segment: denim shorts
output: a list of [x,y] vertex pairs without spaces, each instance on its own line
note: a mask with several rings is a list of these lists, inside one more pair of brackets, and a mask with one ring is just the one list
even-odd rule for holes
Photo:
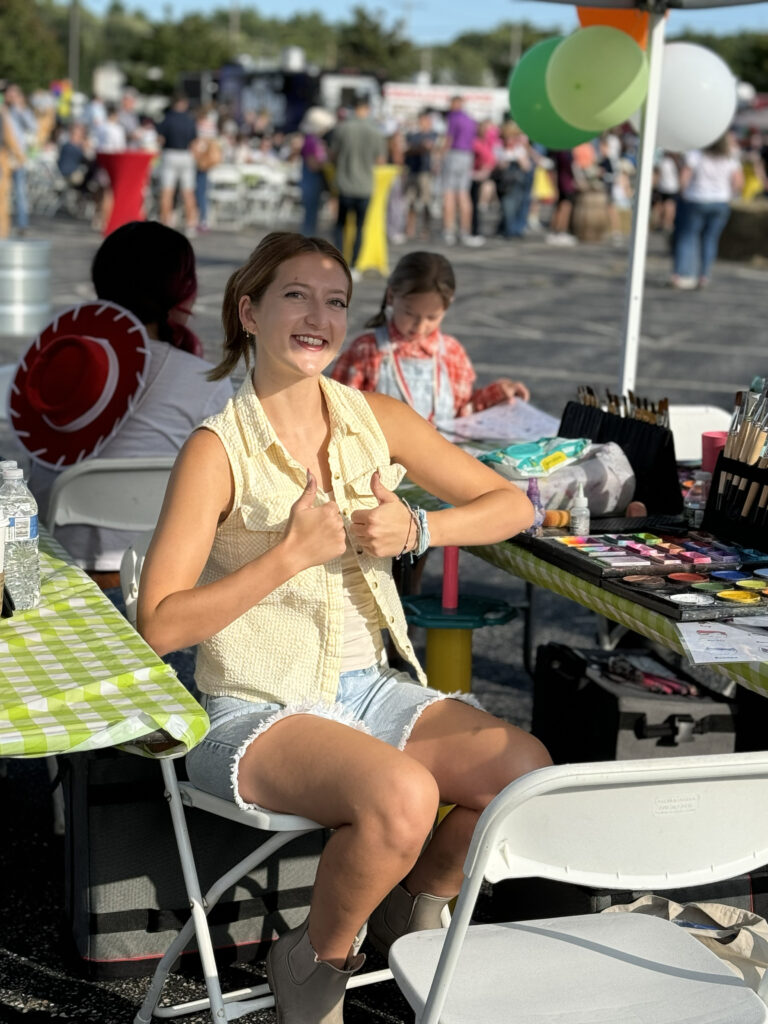
[[327,718],[369,734],[401,750],[405,747],[417,719],[429,705],[449,697],[479,707],[475,697],[462,693],[449,694],[415,683],[409,674],[385,666],[375,665],[369,668],[342,673],[335,704],[313,703],[283,705],[275,702],[254,702],[234,697],[201,694],[199,699],[211,719],[208,735],[185,757],[189,780],[198,788],[248,809],[257,806],[243,801],[238,792],[238,773],[240,759],[251,742],[278,720],[294,714],[311,714]]

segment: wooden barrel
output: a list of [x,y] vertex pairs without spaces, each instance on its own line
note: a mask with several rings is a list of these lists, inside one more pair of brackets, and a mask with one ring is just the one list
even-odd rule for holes
[[577,193],[575,197],[572,218],[572,232],[580,241],[591,242],[603,240],[609,232],[610,226],[609,221],[607,196],[603,188],[594,190],[586,190]]
[[759,197],[749,201],[737,201],[731,204],[731,215],[720,239],[718,255],[721,259],[746,261],[757,258],[762,259],[768,258],[768,200]]

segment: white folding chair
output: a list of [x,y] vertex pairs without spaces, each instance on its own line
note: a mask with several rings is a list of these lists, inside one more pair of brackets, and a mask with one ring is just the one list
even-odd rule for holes
[[245,218],[246,191],[243,182],[241,169],[237,165],[227,164],[219,164],[209,170],[207,183],[209,216],[210,222],[218,228],[228,225],[234,228],[240,228]]
[[[194,787],[191,783],[178,781],[172,757],[164,757],[160,762],[184,879],[192,914],[159,963],[142,1006],[134,1019],[134,1024],[149,1024],[154,1017],[168,1018],[209,1010],[214,1024],[237,1019],[245,1014],[274,1005],[274,999],[267,984],[222,993],[207,918],[221,896],[241,879],[294,839],[324,827],[315,822],[299,816],[266,811],[242,811],[235,804],[211,795]],[[186,824],[184,807],[196,808],[271,834],[252,853],[227,871],[202,895]],[[159,1006],[169,970],[195,934],[209,997],[172,1005]],[[134,622],[141,570],[152,532],[142,535],[124,555],[121,567],[121,584],[126,604],[132,598]],[[391,970],[384,969],[353,976],[347,987],[352,988],[392,979]]]
[[669,424],[674,438],[675,456],[678,461],[701,461],[702,453],[701,434],[706,431],[728,431],[732,414],[716,406],[704,405],[669,405]]
[[589,886],[651,891],[723,880],[768,863],[768,752],[750,753],[564,765],[540,769],[513,782],[492,801],[479,820],[464,866],[464,882],[449,929],[408,934],[394,942],[388,959],[395,978],[421,1024],[462,1024],[518,1021],[522,1024],[595,1024],[609,1022],[643,1024],[766,1024],[768,1007],[721,959],[673,922],[634,913],[598,914],[488,925],[469,925],[482,880],[535,876]]
[[45,522],[54,535],[57,527],[70,524],[89,525],[138,533],[155,529],[175,455],[141,458],[87,459],[63,471],[56,479],[51,489]]

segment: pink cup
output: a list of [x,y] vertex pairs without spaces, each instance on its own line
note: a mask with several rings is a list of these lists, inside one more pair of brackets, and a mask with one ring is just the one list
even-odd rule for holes
[[718,455],[724,447],[727,436],[727,431],[709,431],[702,433],[702,470],[708,472],[713,473]]

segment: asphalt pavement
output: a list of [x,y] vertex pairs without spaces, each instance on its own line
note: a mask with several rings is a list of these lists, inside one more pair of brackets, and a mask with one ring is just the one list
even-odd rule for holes
[[[457,298],[443,326],[466,346],[482,384],[502,375],[526,381],[536,405],[557,417],[580,383],[615,390],[619,372],[627,245],[581,244],[568,249],[547,245],[542,234],[517,241],[490,238],[483,248],[445,247],[440,240],[391,247],[391,261],[413,248],[435,248],[453,260],[458,283]],[[0,1023],[77,1021],[119,1024],[132,1021],[147,985],[145,979],[94,982],[86,979],[71,956],[63,910],[63,839],[52,834],[46,767],[41,760],[5,762],[5,777],[0,777],[0,806],[5,824],[0,860],[5,897],[0,903]],[[730,409],[734,393],[758,374],[768,374],[765,319],[768,270],[758,265],[718,262],[709,290],[679,293],[666,287],[670,262],[664,237],[651,235],[636,391],[654,397],[667,396],[672,403],[714,404]],[[521,661],[522,621],[520,616],[505,625],[476,631],[473,646],[473,688],[488,709],[523,727],[530,724],[531,682]],[[221,344],[220,304],[226,280],[260,239],[257,232],[210,232],[195,239],[200,287],[193,327],[204,341],[207,358],[216,361]],[[34,222],[31,236],[52,241],[51,292],[53,311],[92,297],[88,268],[100,239],[87,225],[64,218]],[[536,609],[537,642],[552,640],[581,647],[594,644],[595,618],[579,606],[542,591]],[[346,1024],[411,1022],[413,1016],[392,982],[349,994]],[[515,604],[525,597],[522,583],[462,552],[459,572],[461,592],[503,597]],[[354,337],[380,302],[385,281],[371,272],[356,286],[350,313],[349,338]],[[32,339],[0,336],[0,364],[16,360]],[[175,994],[201,995],[203,986],[195,976],[174,977]],[[433,554],[425,575],[424,589],[438,590],[441,560]],[[14,457],[17,449],[4,421],[0,421],[0,456]],[[243,970],[225,970],[228,981],[241,984]],[[273,1011],[263,1011],[247,1019],[272,1023]],[[199,1014],[186,1019],[199,1024],[210,1018]]]

